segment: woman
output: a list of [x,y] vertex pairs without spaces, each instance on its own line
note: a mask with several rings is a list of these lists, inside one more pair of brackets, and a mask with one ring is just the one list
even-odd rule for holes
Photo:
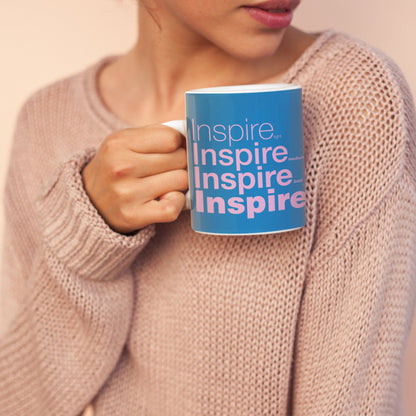
[[[0,343],[0,407],[5,415],[78,415],[91,402],[95,415],[366,415],[396,415],[401,413],[401,371],[416,293],[414,252],[416,237],[415,141],[416,121],[412,99],[399,70],[389,59],[356,40],[331,31],[310,35],[289,26],[298,1],[255,1],[149,0],[139,3],[139,41],[125,56],[106,59],[81,73],[52,85],[31,97],[22,110],[18,122],[6,192],[7,226],[3,274],[9,283],[11,323]],[[304,100],[304,130],[307,202],[307,226],[300,230],[276,235],[245,237],[218,237],[197,235],[190,228],[183,192],[188,186],[183,138],[161,122],[184,117],[184,91],[197,87],[286,81],[302,85]]]

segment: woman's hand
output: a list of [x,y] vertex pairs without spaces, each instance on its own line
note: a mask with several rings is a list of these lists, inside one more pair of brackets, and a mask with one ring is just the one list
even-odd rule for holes
[[93,204],[110,227],[117,232],[125,234],[133,232],[150,224],[161,222],[171,222],[177,219],[185,204],[185,196],[183,192],[188,188],[188,183],[186,151],[184,147],[184,137],[177,131],[169,127],[161,125],[154,125],[145,127],[127,129],[115,132],[106,138],[91,161],[84,169],[82,173],[85,189]]

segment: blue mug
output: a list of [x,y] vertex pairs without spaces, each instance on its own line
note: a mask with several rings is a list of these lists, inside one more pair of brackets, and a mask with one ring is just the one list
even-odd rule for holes
[[305,225],[305,186],[302,117],[302,91],[300,86],[289,84],[259,84],[198,89],[186,91],[186,122],[176,120],[165,124],[182,132],[187,138],[190,207],[192,227],[196,232],[219,235],[247,235],[275,233],[297,229]]

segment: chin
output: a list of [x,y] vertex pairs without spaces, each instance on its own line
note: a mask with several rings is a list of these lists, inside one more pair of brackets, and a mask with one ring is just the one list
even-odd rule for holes
[[246,37],[241,39],[237,42],[233,42],[232,44],[227,44],[223,45],[223,50],[230,55],[242,60],[259,60],[273,56],[279,48],[282,42],[284,34],[284,31],[272,34],[268,33],[261,35]]
[[280,45],[280,41],[278,44],[274,43],[269,45],[265,44],[260,45],[256,45],[252,47],[242,47],[229,50],[228,53],[238,59],[243,60],[258,60],[265,59],[271,57],[276,54],[276,52]]

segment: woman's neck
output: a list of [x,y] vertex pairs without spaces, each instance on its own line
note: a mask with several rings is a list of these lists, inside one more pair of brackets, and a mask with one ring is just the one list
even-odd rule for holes
[[314,37],[292,28],[288,28],[278,49],[274,55],[255,60],[242,61],[225,53],[202,39],[183,39],[187,34],[176,32],[174,37],[168,30],[161,31],[154,22],[144,21],[139,24],[140,31],[138,41],[131,51],[115,60],[102,70],[99,80],[99,89],[104,101],[111,111],[128,123],[134,125],[143,125],[163,122],[171,119],[184,118],[184,92],[190,89],[214,86],[247,84],[278,81],[281,76],[313,41]]

